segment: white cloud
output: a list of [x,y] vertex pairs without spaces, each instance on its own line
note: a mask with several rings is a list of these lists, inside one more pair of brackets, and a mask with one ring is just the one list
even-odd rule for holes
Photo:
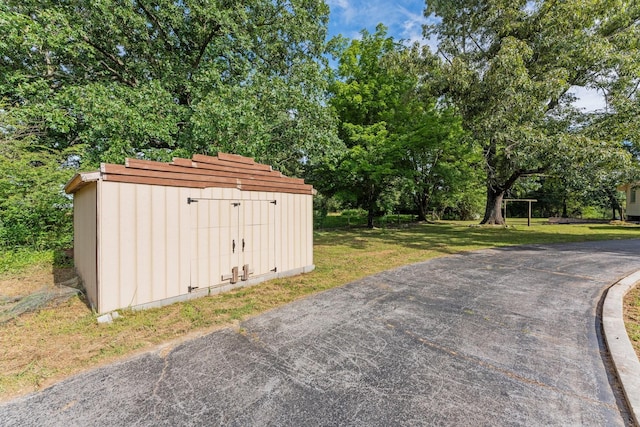
[[423,26],[426,22],[426,19],[422,13],[416,13],[408,10],[402,6],[398,6],[399,11],[403,17],[401,37],[411,44],[415,42],[424,43],[422,32]]
[[329,27],[329,32],[331,36],[339,34],[349,38],[360,38],[359,32],[364,28],[373,33],[380,22],[388,28],[388,35],[397,40],[404,40],[408,44],[419,43],[423,45],[428,45],[435,53],[437,43],[435,39],[427,40],[423,38],[423,26],[430,21],[423,14],[425,6],[424,0],[397,0],[393,2],[386,0],[327,0],[331,13]]
[[433,36],[426,40],[423,34],[423,26],[430,22],[428,18],[424,16],[424,15],[421,9],[419,12],[411,11],[399,5],[398,8],[404,18],[402,22],[402,30],[399,38],[405,39],[406,43],[410,45],[417,42],[421,45],[428,45],[432,52],[437,52],[437,39]]
[[577,99],[574,103],[575,106],[581,109],[585,112],[603,111],[606,107],[606,103],[605,98],[602,93],[595,89],[578,86],[573,86],[569,92],[575,95]]
[[349,0],[328,0],[327,3],[329,5],[331,13],[331,19],[334,24],[339,23],[340,26],[345,25],[350,25],[354,18],[357,14],[357,10]]

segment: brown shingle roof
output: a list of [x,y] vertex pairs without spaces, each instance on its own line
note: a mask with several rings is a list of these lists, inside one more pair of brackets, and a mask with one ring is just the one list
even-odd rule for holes
[[88,183],[99,180],[108,181],[180,187],[203,188],[214,187],[237,188],[241,190],[279,192],[301,194],[313,194],[312,186],[304,183],[302,179],[286,177],[279,172],[273,171],[270,166],[257,163],[250,158],[232,154],[218,153],[217,156],[194,155],[192,159],[174,158],[171,163],[132,159],[126,159],[125,166],[102,163],[99,172],[76,174],[65,186],[66,193],[70,194],[75,192]]

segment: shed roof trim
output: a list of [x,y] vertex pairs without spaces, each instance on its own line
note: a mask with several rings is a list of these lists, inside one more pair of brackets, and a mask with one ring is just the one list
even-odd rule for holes
[[622,191],[625,192],[630,189],[640,187],[640,181],[636,181],[634,182],[630,182],[618,185],[616,188],[618,191]]
[[[93,172],[88,172],[78,173],[71,178],[64,187],[67,194],[77,191],[85,186],[91,182],[94,182],[100,179],[100,171],[95,171]],[[73,191],[68,190],[73,188]]]
[[105,163],[101,164],[100,171],[76,174],[65,186],[65,190],[68,194],[75,193],[89,182],[101,180],[108,181],[195,188],[221,187],[252,191],[260,191],[281,192],[299,194],[313,194],[312,186],[304,183],[302,179],[287,177],[276,171],[267,165],[256,163],[253,159],[233,154],[218,153],[217,156],[194,155],[192,159],[174,158],[171,163],[134,159],[126,159],[125,166]]

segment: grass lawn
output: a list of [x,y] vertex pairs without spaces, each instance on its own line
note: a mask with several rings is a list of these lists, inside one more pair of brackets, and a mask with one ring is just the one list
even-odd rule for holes
[[[179,341],[202,335],[223,327],[239,327],[239,321],[313,293],[335,287],[384,270],[440,256],[482,248],[523,244],[635,238],[640,238],[640,227],[606,224],[546,225],[538,219],[528,228],[525,220],[510,220],[510,228],[477,227],[475,222],[455,222],[411,225],[399,228],[377,229],[350,228],[315,232],[314,259],[317,269],[309,274],[267,282],[253,287],[145,311],[121,311],[122,316],[111,324],[98,325],[95,316],[80,297],[74,297],[62,303],[19,316],[0,325],[0,401],[40,389],[68,375],[161,345],[166,352]],[[22,255],[0,253],[0,313],[5,300],[18,295],[23,295],[68,279],[71,270],[53,267],[53,255],[22,252]]]

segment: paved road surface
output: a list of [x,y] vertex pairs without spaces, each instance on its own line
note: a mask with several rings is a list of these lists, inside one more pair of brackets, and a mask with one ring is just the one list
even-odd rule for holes
[[541,246],[487,250],[442,258],[390,271],[301,300],[242,323],[238,330],[227,329],[181,344],[167,354],[154,352],[70,378],[46,390],[0,406],[0,424],[22,426],[61,425],[147,426],[166,425],[302,426],[499,425],[577,425],[612,426],[630,423],[602,346],[597,309],[603,290],[622,276],[640,268],[640,240]]

